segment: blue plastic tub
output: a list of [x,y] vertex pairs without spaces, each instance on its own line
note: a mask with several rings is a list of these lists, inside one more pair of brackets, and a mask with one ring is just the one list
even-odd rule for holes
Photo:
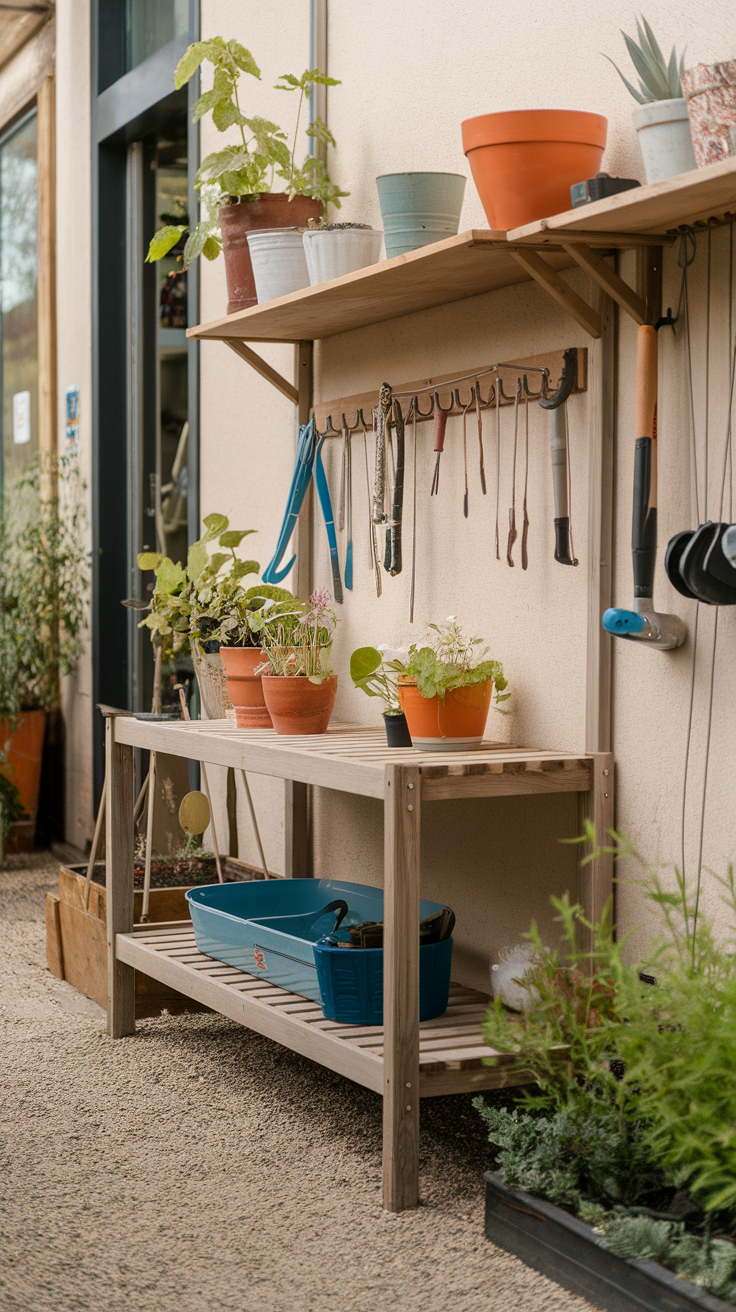
[[[383,1025],[383,949],[350,950],[337,948],[319,941],[313,946],[324,1014],[327,1019],[346,1024]],[[453,940],[449,938],[438,943],[430,943],[420,947],[420,1020],[430,1020],[445,1013],[448,1004]]]
[[[349,907],[341,927],[383,920],[383,890],[340,880],[262,880],[210,885],[189,890],[186,894],[198,949],[205,954],[323,1004],[315,956],[315,943],[333,930],[336,918],[335,911],[319,915],[330,902],[341,900]],[[368,1023],[361,1019],[351,1020],[358,1010],[371,1017],[371,1023],[382,1023],[382,949],[361,950],[333,948],[323,952],[325,987],[331,989],[329,1005],[336,1008],[334,1018],[341,1020],[350,1012],[348,1023]],[[446,1010],[449,985],[452,940],[424,946],[420,949],[422,1001],[420,1005],[422,1019],[433,1018]],[[422,899],[420,906],[420,919],[442,910],[442,905]],[[339,956],[341,960],[332,965],[326,957]],[[437,987],[436,976],[440,974],[445,982]],[[354,978],[349,984],[346,970]]]

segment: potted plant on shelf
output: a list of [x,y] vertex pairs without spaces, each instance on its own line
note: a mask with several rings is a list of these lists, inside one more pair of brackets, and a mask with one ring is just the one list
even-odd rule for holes
[[302,236],[310,283],[314,286],[351,273],[377,262],[379,258],[382,235],[381,231],[372,229],[369,225],[357,223],[328,223],[310,220],[308,229]]
[[235,550],[253,530],[232,530],[225,515],[214,513],[204,519],[205,534],[189,548],[186,567],[156,553],[144,552],[137,557],[140,569],[153,572],[155,581],[149,602],[130,601],[125,604],[149,611],[140,626],[149,628],[161,661],[170,662],[179,657],[191,657],[208,719],[228,718],[234,714],[240,727],[272,727],[254,668],[263,658],[254,642],[247,616],[272,603],[293,600],[290,591],[261,583],[247,589],[242,580],[260,571],[258,561],[239,559]]
[[315,589],[308,603],[285,602],[249,615],[249,623],[254,633],[260,633],[265,660],[256,671],[262,673],[264,698],[275,729],[279,734],[318,734],[326,732],[335,701],[338,681],[329,664],[333,633],[338,619],[329,605],[332,596],[326,588]]
[[371,697],[381,697],[385,706],[383,713],[387,742],[390,747],[411,747],[412,743],[405,715],[399,703],[398,673],[404,671],[409,658],[409,649],[392,649],[383,644],[380,648],[364,647],[355,650],[351,655],[350,672],[354,685]]
[[622,32],[629,53],[639,78],[638,91],[627,79],[611,58],[607,56],[631,94],[638,103],[633,112],[633,119],[642,153],[647,183],[653,183],[696,168],[687,102],[683,94],[682,79],[684,68],[684,53],[678,58],[674,46],[667,61],[647,20],[643,17],[636,20],[638,41]]
[[386,255],[387,260],[457,234],[467,180],[462,174],[434,172],[406,172],[379,176],[376,180],[383,223]]
[[[183,260],[184,268],[200,255],[214,260],[223,249],[228,293],[228,314],[255,305],[257,300],[247,234],[256,229],[293,229],[305,227],[310,219],[320,219],[329,204],[340,207],[340,197],[347,195],[331,182],[325,166],[317,156],[309,154],[299,163],[296,155],[304,99],[314,84],[333,86],[340,84],[316,68],[306,70],[299,79],[291,73],[282,76],[276,89],[299,93],[296,123],[291,144],[279,126],[259,116],[248,116],[242,111],[238,93],[242,74],[260,79],[261,73],[251,53],[236,41],[217,37],[191,45],[180,60],[174,77],[177,90],[185,85],[205,60],[214,66],[214,86],[198,99],[194,107],[194,122],[209,112],[219,132],[236,126],[241,139],[205,157],[196,173],[195,186],[205,213],[187,239]],[[147,258],[155,261],[165,256],[189,229],[182,224],[164,226],[152,238]],[[305,128],[307,137],[335,146],[335,142],[326,125],[318,118]],[[272,191],[275,176],[286,184],[283,192]]]
[[5,777],[0,789],[3,831],[10,829],[8,844],[12,851],[33,849],[47,716],[58,715],[62,677],[73,673],[81,652],[87,623],[88,555],[84,545],[83,484],[75,462],[63,461],[47,473],[38,461],[6,488],[0,525],[0,773]]
[[399,702],[405,714],[413,746],[425,750],[460,751],[480,747],[494,690],[497,707],[510,696],[501,663],[488,657],[488,651],[479,637],[465,638],[455,616],[449,616],[444,625],[429,624],[431,634],[427,644],[419,647],[415,643],[410,647],[406,664],[396,661],[391,665],[397,674]]

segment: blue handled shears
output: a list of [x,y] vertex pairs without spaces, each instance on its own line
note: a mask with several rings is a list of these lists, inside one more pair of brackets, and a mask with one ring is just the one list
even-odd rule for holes
[[307,425],[300,427],[296,462],[285,513],[275,554],[263,573],[262,578],[266,584],[279,584],[295,565],[296,555],[292,557],[287,565],[280,568],[282,559],[292,535],[313,473],[327,534],[332,573],[334,600],[342,604],[343,596],[333,512],[327,479],[322,460],[321,449],[326,437],[321,437],[315,445],[315,428],[313,417]]

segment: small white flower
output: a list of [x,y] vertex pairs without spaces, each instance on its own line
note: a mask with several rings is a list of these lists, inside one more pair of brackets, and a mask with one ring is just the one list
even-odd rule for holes
[[457,615],[451,615],[446,618],[446,623],[452,624],[457,622]]
[[377,649],[381,654],[384,663],[395,661],[406,664],[409,658],[408,647],[391,647],[386,644],[379,644]]

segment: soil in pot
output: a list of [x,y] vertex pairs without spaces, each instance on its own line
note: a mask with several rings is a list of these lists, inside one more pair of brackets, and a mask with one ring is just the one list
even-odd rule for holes
[[335,702],[338,682],[337,676],[333,675],[319,684],[312,683],[306,676],[284,676],[264,675],[262,680],[264,697],[276,732],[283,735],[320,734],[326,732]]
[[447,691],[443,700],[439,696],[424,698],[415,684],[399,682],[399,700],[405,714],[413,747],[421,750],[464,751],[481,747],[493,690],[493,680]]
[[504,231],[571,209],[570,186],[593,176],[599,171],[607,135],[607,119],[601,115],[579,111],[555,110],[519,110],[481,115],[462,122],[463,149],[469,161],[474,180],[491,229]]
[[290,201],[285,193],[264,193],[252,199],[221,206],[218,213],[222,236],[222,244],[228,295],[227,314],[250,308],[258,303],[247,235],[249,231],[270,228],[307,227],[310,219],[320,219],[323,213],[322,203],[312,198],[298,195]]
[[264,699],[261,675],[255,675],[255,669],[265,661],[262,648],[244,647],[220,647],[220,653],[227,680],[227,690],[235,710],[236,724],[241,728],[273,728],[273,723]]

